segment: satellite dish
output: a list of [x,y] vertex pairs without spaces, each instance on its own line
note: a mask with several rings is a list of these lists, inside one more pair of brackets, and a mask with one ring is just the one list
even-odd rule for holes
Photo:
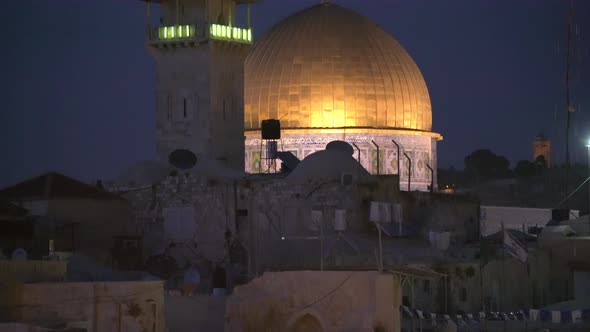
[[339,140],[335,140],[328,143],[325,150],[338,151],[344,152],[351,155],[355,154],[354,153],[354,148],[348,143],[344,141]]
[[193,168],[195,166],[197,159],[194,153],[188,150],[184,149],[178,149],[169,154],[169,163],[178,169],[185,170]]
[[22,248],[18,248],[14,250],[11,256],[12,260],[27,260],[28,255],[26,251]]

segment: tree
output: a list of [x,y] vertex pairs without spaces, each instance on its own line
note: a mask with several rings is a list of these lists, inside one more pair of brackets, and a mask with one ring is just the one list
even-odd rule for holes
[[466,156],[464,160],[465,168],[466,173],[477,182],[484,180],[500,178],[507,176],[511,170],[509,168],[510,164],[506,157],[497,155],[488,149],[479,149]]
[[544,156],[540,155],[534,160],[536,161],[531,162],[527,160],[522,160],[518,162],[514,170],[515,176],[522,178],[528,178],[536,176],[542,173],[546,168],[547,170],[547,165]]
[[542,155],[538,155],[540,156],[537,156],[534,162],[535,165],[537,169],[538,169],[541,171],[547,168],[547,163],[544,156]]
[[517,164],[514,170],[514,172],[517,177],[524,178],[529,178],[537,174],[537,169],[536,164],[531,162],[527,160],[520,160]]

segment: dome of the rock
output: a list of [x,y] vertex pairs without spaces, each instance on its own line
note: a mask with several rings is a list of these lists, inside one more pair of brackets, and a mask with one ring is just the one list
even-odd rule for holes
[[280,119],[283,128],[391,128],[430,131],[432,126],[431,104],[426,83],[418,67],[408,53],[393,37],[367,18],[348,9],[332,4],[325,4],[312,7],[295,14],[276,25],[258,41],[246,60],[245,67],[245,130],[259,130],[261,121],[267,119]]
[[[426,190],[432,182],[436,183],[436,173],[431,178],[430,169],[436,169],[436,142],[443,138],[432,130],[432,110],[426,82],[414,60],[396,39],[367,18],[346,8],[332,4],[320,4],[298,12],[278,23],[258,40],[246,59],[244,85],[245,163],[247,172],[275,172],[280,164],[272,156],[274,149],[290,152],[301,160],[314,152],[324,150],[329,142],[339,140],[354,146],[354,157],[371,174],[398,174],[403,182],[410,176],[412,189]],[[262,140],[262,120],[280,120],[281,140],[268,146],[268,140]]]

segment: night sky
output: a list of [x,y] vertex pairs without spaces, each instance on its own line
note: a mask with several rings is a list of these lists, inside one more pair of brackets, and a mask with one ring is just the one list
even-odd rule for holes
[[[85,180],[113,178],[136,161],[155,158],[154,64],[144,48],[145,20],[145,5],[137,0],[22,0],[3,2],[0,17],[2,41],[0,123],[0,187],[49,171],[57,171]],[[567,8],[568,0],[341,0],[335,2],[366,15],[396,37],[414,58],[426,79],[432,100],[434,130],[443,134],[445,138],[438,146],[439,166],[462,168],[464,156],[478,148],[489,148],[514,162],[531,157],[531,143],[540,130],[553,139],[553,158],[563,160],[564,106],[564,74]],[[575,0],[575,7],[579,35],[575,36],[576,46],[573,100],[578,110],[573,114],[575,157],[582,162],[586,159],[585,142],[590,133],[590,78],[590,0]],[[310,5],[318,4],[320,0],[266,0],[251,9],[255,36],[259,36],[279,20]]]

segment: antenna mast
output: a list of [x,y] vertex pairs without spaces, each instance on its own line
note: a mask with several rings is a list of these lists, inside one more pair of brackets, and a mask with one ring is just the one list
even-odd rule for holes
[[568,196],[569,169],[570,167],[570,121],[571,113],[574,111],[571,105],[570,77],[570,73],[572,50],[572,35],[574,11],[573,8],[573,0],[570,0],[568,19],[568,21],[566,63],[565,84],[566,86],[566,124],[565,169],[565,191],[564,195]]

